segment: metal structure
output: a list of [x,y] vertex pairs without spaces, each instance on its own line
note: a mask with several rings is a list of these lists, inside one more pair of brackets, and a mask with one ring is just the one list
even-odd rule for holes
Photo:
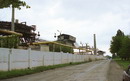
[[[27,26],[26,23],[22,24],[24,23],[18,23],[18,22],[14,24],[15,26],[15,31],[13,32],[21,33],[22,35],[20,38],[20,42],[23,43],[28,43],[35,42],[35,39],[37,34],[35,33],[36,27],[35,25],[29,26]],[[0,21],[0,30],[10,30],[8,31],[12,30],[11,27],[11,22]],[[4,33],[0,32],[0,35],[7,35]]]
[[70,35],[64,34],[60,34],[58,37],[57,41],[59,41],[63,43],[64,44],[71,45],[69,46],[74,46],[75,41],[76,43],[76,38]]

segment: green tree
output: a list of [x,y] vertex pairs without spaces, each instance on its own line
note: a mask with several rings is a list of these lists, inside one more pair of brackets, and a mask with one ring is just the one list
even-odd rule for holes
[[124,32],[123,32],[119,29],[117,32],[116,36],[124,36]]
[[125,36],[122,40],[122,46],[119,52],[121,58],[127,60],[129,60],[130,58],[130,40],[129,36]]
[[21,6],[26,6],[24,7],[29,8],[31,7],[27,5],[25,1],[17,0],[0,0],[0,8],[5,8],[12,7],[12,18],[11,22],[12,20],[11,26],[11,30],[14,31],[15,31],[15,27],[14,23],[15,19],[15,8],[21,9]]
[[118,30],[116,36],[113,36],[112,39],[110,47],[110,51],[113,55],[114,56],[120,56],[119,52],[121,47],[122,47],[122,40],[124,36],[124,33],[120,30]]
[[24,7],[29,8],[31,7],[27,5],[25,1],[17,0],[0,0],[0,8],[6,8],[11,7],[21,9],[21,6],[26,6]]

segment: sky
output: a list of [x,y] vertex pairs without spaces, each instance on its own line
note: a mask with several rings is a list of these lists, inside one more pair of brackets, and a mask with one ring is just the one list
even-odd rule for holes
[[[92,47],[93,45],[93,34],[97,34],[96,35],[97,48],[106,52],[106,55],[110,55],[109,49],[110,47],[110,42],[112,38],[112,36],[115,36],[118,29],[122,30],[126,35],[130,34],[129,29],[130,31],[130,0],[39,0],[41,1],[35,0],[26,0],[26,3],[32,7],[28,9],[27,9],[23,7],[22,8],[21,10],[16,9],[15,12],[15,19],[18,19],[20,23],[26,21],[28,26],[32,25],[36,25],[37,29],[36,33],[37,32],[40,31],[40,38],[51,41],[53,41],[57,39],[53,37],[55,32],[57,36],[58,35],[61,33],[64,34],[69,34],[75,37],[78,44],[79,44],[79,46],[81,41],[85,46],[85,42],[86,43]],[[0,21],[11,21],[11,8],[3,8],[5,9],[0,9]],[[59,30],[60,32],[56,31]]]

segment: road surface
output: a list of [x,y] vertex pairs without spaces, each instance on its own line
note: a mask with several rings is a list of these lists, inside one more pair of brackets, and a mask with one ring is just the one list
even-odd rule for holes
[[114,61],[111,61],[108,73],[108,81],[122,81],[123,75],[122,77],[123,73],[123,69]]
[[10,79],[2,80],[0,81],[108,81],[107,78],[109,66],[110,60],[99,60],[101,61],[96,61],[83,64],[71,66],[63,67],[64,68],[59,68],[51,70],[45,71],[43,72],[30,75],[22,76],[23,77],[18,77]]

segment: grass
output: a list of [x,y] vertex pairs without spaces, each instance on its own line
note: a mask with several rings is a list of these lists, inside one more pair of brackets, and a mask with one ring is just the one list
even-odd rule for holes
[[123,60],[119,59],[121,58],[115,58],[117,59],[113,59],[125,70],[126,70],[130,64],[130,59],[129,61]]
[[29,69],[22,69],[18,70],[4,71],[0,71],[0,80],[3,79],[11,78],[25,75],[36,73],[41,72],[52,69],[63,67],[68,66],[81,64],[86,63],[88,62],[74,62],[76,63],[69,62],[71,63],[62,64],[47,66],[42,66],[36,67]]

